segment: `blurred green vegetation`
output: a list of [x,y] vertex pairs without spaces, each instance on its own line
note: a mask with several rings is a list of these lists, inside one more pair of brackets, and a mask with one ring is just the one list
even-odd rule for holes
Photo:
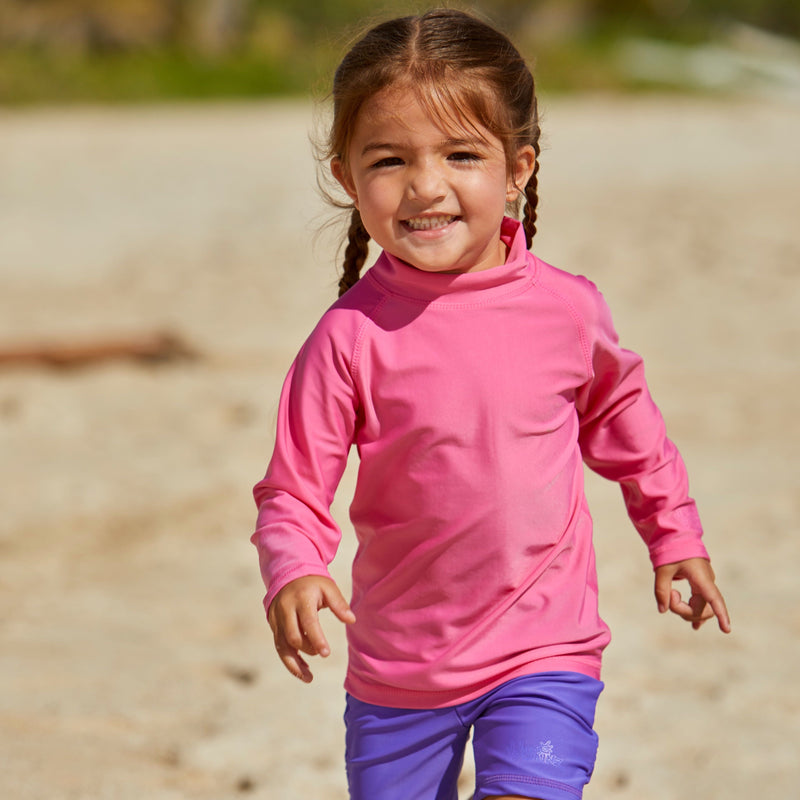
[[[429,8],[431,3],[367,0],[113,0],[0,0],[0,105],[64,102],[121,102],[176,99],[238,98],[324,93],[331,73],[352,37],[376,20]],[[800,36],[800,2],[796,0],[480,0],[474,3],[448,2],[450,6],[476,10],[507,31],[535,65],[539,84],[549,91],[641,88],[649,83],[618,58],[620,41],[639,39],[692,47],[713,41],[737,22],[789,39]]]

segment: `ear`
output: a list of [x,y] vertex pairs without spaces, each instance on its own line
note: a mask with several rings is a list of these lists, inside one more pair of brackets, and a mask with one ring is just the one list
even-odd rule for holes
[[345,167],[340,157],[336,156],[331,160],[330,165],[331,171],[333,175],[353,202],[355,207],[358,208],[358,198],[355,185],[349,172]]
[[534,170],[536,163],[536,154],[532,145],[526,145],[518,150],[516,156],[513,173],[509,176],[507,184],[507,202],[512,203],[519,197],[520,192],[523,192]]

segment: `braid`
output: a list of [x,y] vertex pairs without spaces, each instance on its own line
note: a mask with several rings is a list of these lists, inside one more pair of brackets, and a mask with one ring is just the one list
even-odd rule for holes
[[536,232],[537,209],[538,201],[538,178],[537,174],[539,169],[539,146],[537,141],[534,145],[536,154],[536,158],[533,172],[525,188],[525,195],[526,201],[523,218],[523,226],[525,233],[527,246],[529,250],[532,244],[532,240]]
[[343,272],[339,284],[339,298],[359,280],[361,270],[368,254],[368,244],[371,237],[364,227],[359,211],[354,208],[351,217],[351,222],[348,232],[348,242],[344,255]]
[[536,229],[538,198],[538,177],[540,154],[540,135],[541,131],[539,123],[538,103],[534,94],[532,102],[531,135],[530,144],[534,147],[535,157],[534,168],[532,174],[527,183],[524,190],[526,201],[523,219],[523,227],[525,232],[527,246],[530,250]]

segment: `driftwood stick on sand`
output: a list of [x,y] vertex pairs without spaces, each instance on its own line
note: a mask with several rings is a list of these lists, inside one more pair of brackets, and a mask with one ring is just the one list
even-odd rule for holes
[[0,368],[11,366],[40,366],[50,368],[68,369],[112,361],[129,361],[156,364],[197,358],[197,353],[175,334],[166,330],[123,337],[99,337],[92,339],[52,342],[41,342],[10,347],[0,346]]

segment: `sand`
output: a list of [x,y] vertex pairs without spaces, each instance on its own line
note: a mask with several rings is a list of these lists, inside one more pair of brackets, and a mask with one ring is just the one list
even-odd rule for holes
[[[340,626],[325,620],[335,650],[307,687],[284,672],[272,650],[254,549],[248,542],[255,516],[249,490],[267,466],[279,386],[297,347],[335,293],[335,236],[314,237],[327,212],[317,197],[308,137],[312,110],[306,102],[0,111],[0,349],[57,342],[94,343],[166,330],[182,338],[197,357],[151,365],[116,359],[72,368],[0,365],[0,687],[0,796],[16,800],[224,800],[228,798],[345,798],[341,726],[344,651]],[[591,479],[603,614],[613,629],[597,726],[602,744],[588,800],[790,797],[797,793],[800,693],[795,673],[800,657],[797,418],[800,285],[800,106],[767,99],[544,98],[546,140],[540,175],[542,204],[535,250],[547,261],[595,279],[610,302],[623,342],[645,356],[652,390],[684,455],[707,531],[706,540],[733,617],[734,633],[726,638],[710,625],[696,633],[676,618],[657,616],[647,553],[626,519],[616,487]],[[345,538],[333,572],[345,587],[354,542],[346,517],[350,470],[335,504]]]

